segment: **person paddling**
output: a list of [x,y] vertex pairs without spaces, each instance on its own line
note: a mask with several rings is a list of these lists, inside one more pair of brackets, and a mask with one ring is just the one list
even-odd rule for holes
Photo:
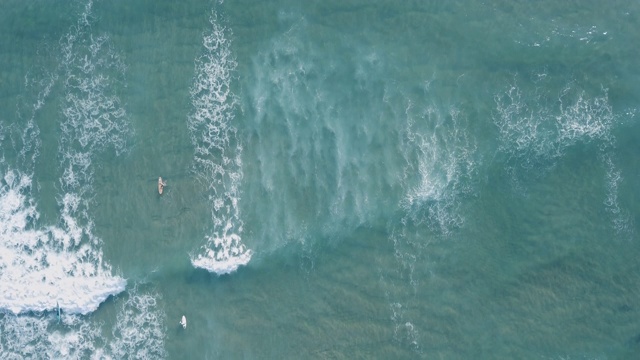
[[159,177],[158,180],[158,191],[161,196],[163,193],[164,187],[166,186],[166,182],[164,181],[163,181],[162,177]]

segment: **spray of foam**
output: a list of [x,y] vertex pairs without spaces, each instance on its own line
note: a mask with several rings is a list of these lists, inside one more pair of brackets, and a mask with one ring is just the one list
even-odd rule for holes
[[474,159],[475,145],[466,132],[464,114],[454,107],[450,108],[447,114],[442,114],[433,105],[416,111],[410,103],[406,110],[407,124],[404,140],[405,157],[408,164],[405,170],[405,178],[412,178],[419,174],[418,184],[409,190],[402,204],[412,221],[418,223],[427,221],[432,229],[447,235],[453,229],[461,226],[464,220],[458,210],[460,197],[471,191],[469,182],[476,170],[476,163]]
[[[17,121],[9,121],[7,126],[0,124],[0,143],[4,145],[3,152],[8,151],[7,145],[9,140],[17,156],[17,163],[20,164],[22,170],[27,173],[33,173],[35,164],[40,152],[41,142],[40,135],[40,131],[35,120],[36,116],[44,105],[59,77],[57,72],[49,70],[43,67],[37,71],[27,73],[24,78],[24,86],[26,94],[35,94],[34,98],[27,95],[20,96],[16,107],[16,113]],[[15,156],[9,155],[10,159]]]
[[[414,323],[410,321],[410,305],[405,304],[392,298],[389,290],[385,290],[384,293],[389,305],[390,315],[390,319],[394,326],[393,333],[393,339],[398,345],[405,346],[419,357],[424,357],[424,352],[420,346],[420,330]],[[386,278],[382,273],[379,279],[384,289],[394,288],[393,283],[394,281]],[[411,300],[406,301],[410,302]]]
[[[114,55],[106,45],[106,37],[94,38],[85,31],[89,28],[88,19],[91,7],[89,2],[77,26],[61,40],[62,50],[61,70],[66,94],[63,111],[64,119],[61,125],[60,154],[63,175],[60,181],[63,193],[58,196],[61,209],[60,223],[56,226],[37,227],[39,215],[32,194],[32,177],[28,174],[33,165],[26,164],[27,171],[3,163],[0,170],[3,177],[0,183],[0,279],[0,307],[15,314],[30,311],[54,310],[59,305],[64,312],[86,314],[94,310],[108,297],[123,291],[126,283],[124,279],[112,276],[110,267],[102,260],[101,241],[93,233],[93,222],[88,214],[92,172],[91,159],[94,153],[109,144],[121,149],[126,127],[124,112],[118,105],[117,97],[104,95],[110,84],[108,73],[112,69]],[[30,120],[21,137],[25,147],[20,153],[38,153],[31,148],[40,144],[29,142],[30,138],[39,133],[34,122]],[[39,97],[34,107],[37,111],[42,105],[44,97]],[[48,82],[41,94],[48,94],[52,84]]]
[[16,314],[29,311],[40,311],[56,309],[58,303],[65,312],[85,314],[94,310],[109,296],[124,291],[125,280],[110,276],[95,263],[101,260],[101,254],[89,245],[78,244],[82,232],[72,221],[65,221],[66,226],[35,229],[33,225],[39,217],[35,202],[31,196],[32,178],[15,170],[6,170],[0,186],[0,280],[2,291],[0,295],[0,309],[4,309]]
[[[62,70],[64,78],[65,95],[63,112],[64,118],[60,125],[61,133],[59,152],[63,174],[60,183],[63,193],[59,200],[62,211],[62,220],[72,235],[69,240],[72,246],[79,246],[84,237],[96,246],[100,243],[99,239],[92,235],[93,223],[88,214],[89,203],[92,193],[93,172],[92,159],[97,153],[108,147],[113,147],[117,155],[126,150],[126,139],[130,132],[128,119],[117,95],[110,93],[115,85],[123,74],[124,66],[115,52],[110,48],[108,36],[104,35],[95,37],[87,32],[90,25],[86,20],[90,14],[90,5],[76,28],[62,39]],[[90,257],[100,262],[101,255],[97,252]]]
[[403,305],[397,301],[389,304],[392,313],[391,320],[395,323],[394,334],[394,339],[400,343],[408,343],[414,352],[421,353],[418,341],[419,337],[418,329],[416,328],[414,324],[409,321],[403,321],[406,317],[403,310]]
[[26,116],[27,120],[27,124],[25,128],[19,130],[21,133],[18,144],[14,139],[14,147],[19,149],[19,154],[18,159],[28,172],[33,172],[33,167],[39,155],[40,146],[41,142],[39,129],[35,121],[35,116],[43,106],[58,78],[58,74],[49,72],[45,70],[41,78],[36,78],[38,75],[25,75],[25,88],[28,89],[34,88],[38,89],[36,98],[33,104],[29,103],[18,107],[18,117]]
[[622,208],[620,206],[618,198],[618,188],[623,179],[621,172],[617,167],[610,153],[603,153],[601,156],[602,161],[606,168],[606,176],[607,196],[604,202],[606,210],[611,214],[613,226],[618,236],[625,236],[631,240],[633,237],[633,231],[634,227],[632,222],[632,218],[629,213]]
[[[463,112],[453,106],[444,111],[432,104],[416,106],[410,100],[403,114],[396,115],[406,119],[406,128],[401,139],[401,148],[406,164],[402,181],[407,184],[406,195],[400,204],[405,212],[400,224],[392,226],[389,238],[393,243],[394,253],[398,266],[394,269],[383,269],[386,275],[381,274],[380,279],[384,287],[396,289],[395,294],[386,293],[394,329],[394,340],[420,356],[424,355],[419,343],[420,336],[419,325],[411,321],[411,313],[409,309],[415,298],[409,293],[395,286],[397,279],[405,279],[415,295],[422,277],[416,275],[417,268],[424,265],[426,250],[434,239],[424,235],[425,225],[432,233],[446,237],[455,229],[463,225],[464,220],[460,210],[460,202],[463,197],[472,192],[472,180],[477,170],[476,147],[474,140],[468,135],[467,120]],[[396,95],[390,92],[385,95],[385,101]],[[430,82],[426,82],[425,89],[428,94]]]
[[95,349],[93,344],[99,337],[99,329],[85,322],[76,322],[72,325],[64,324],[64,331],[52,331],[52,319],[46,316],[30,315],[19,316],[7,315],[0,321],[0,359],[34,359],[38,358],[53,359],[77,359],[90,358]]
[[129,297],[122,307],[117,316],[117,321],[113,329],[113,339],[109,345],[109,349],[110,357],[114,359],[134,358],[139,359],[156,359],[165,358],[167,354],[164,346],[165,334],[164,330],[165,316],[164,312],[159,308],[157,301],[160,297],[159,294],[140,294],[135,287],[131,292]]
[[94,356],[99,349],[96,345],[100,343],[101,335],[99,326],[83,320],[80,315],[68,314],[63,314],[60,322],[55,320],[56,316],[54,313],[31,313],[18,316],[7,314],[0,321],[0,358],[7,359],[41,358],[50,359],[73,359],[104,358]]
[[248,263],[252,255],[252,251],[246,248],[241,239],[243,223],[240,217],[238,203],[240,199],[239,185],[243,177],[241,159],[242,148],[238,140],[235,128],[232,124],[236,99],[230,90],[231,74],[237,65],[232,56],[226,29],[219,25],[215,14],[210,17],[212,29],[204,35],[204,54],[196,60],[196,74],[191,90],[191,95],[194,111],[189,117],[188,124],[195,149],[194,172],[207,184],[212,207],[213,233],[209,236],[197,255],[191,257],[192,265],[219,274],[231,273],[239,267]]
[[[376,97],[381,86],[380,78],[384,76],[384,65],[377,53],[369,48],[335,39],[332,52],[344,50],[352,53],[353,61],[339,64],[327,60],[326,51],[309,42],[304,34],[311,31],[307,20],[300,13],[281,11],[279,15],[280,25],[288,30],[270,40],[265,48],[253,59],[252,82],[248,94],[251,110],[255,111],[257,141],[252,146],[259,160],[258,164],[262,187],[267,196],[277,202],[287,199],[284,208],[275,208],[268,220],[270,224],[262,237],[271,239],[260,246],[273,249],[295,242],[305,247],[305,234],[312,228],[327,238],[338,238],[340,233],[364,224],[372,214],[371,194],[378,191],[381,184],[385,182],[388,170],[375,154],[385,147],[377,145],[379,134],[385,131],[381,114],[385,104],[375,100],[370,102],[369,107],[355,106]],[[284,177],[295,180],[295,186],[281,186],[278,182]],[[347,86],[335,79],[356,79]],[[312,194],[300,198],[299,193]]]
[[519,39],[514,42],[533,47],[545,47],[558,46],[563,43],[565,47],[568,42],[578,41],[587,44],[594,44],[605,41],[611,37],[608,30],[600,28],[596,25],[584,26],[573,24],[568,25],[563,21],[557,22],[552,19],[550,24],[548,23],[549,19],[545,18],[546,19],[534,20],[532,26],[519,26],[523,31],[515,37]]
[[101,240],[93,234],[93,222],[89,215],[89,204],[92,193],[92,178],[93,172],[91,161],[94,155],[105,148],[112,145],[118,155],[125,150],[125,140],[129,132],[129,125],[125,111],[120,105],[119,98],[114,94],[110,94],[119,77],[123,76],[124,66],[118,56],[109,45],[108,37],[104,35],[96,37],[89,33],[90,28],[91,2],[89,2],[76,27],[61,40],[62,60],[61,64],[65,93],[59,152],[63,174],[60,183],[63,192],[58,200],[61,210],[61,228],[53,232],[64,253],[73,256],[73,266],[67,270],[72,277],[70,281],[90,281],[91,290],[100,291],[106,294],[116,294],[124,290],[125,279],[111,276],[111,267],[102,260]]
[[566,86],[555,100],[546,93],[541,94],[537,90],[525,96],[515,82],[507,91],[495,97],[497,114],[493,119],[500,132],[501,150],[517,161],[525,168],[533,167],[542,161],[555,159],[563,155],[567,148],[579,142],[588,142],[594,140],[602,140],[606,143],[611,141],[610,130],[614,121],[612,109],[609,104],[606,89],[601,97],[590,97],[583,91],[576,90],[570,86]]
[[553,163],[555,159],[561,157],[568,148],[578,143],[598,142],[599,148],[599,157],[606,171],[607,196],[604,202],[606,209],[613,217],[613,225],[618,235],[631,233],[631,217],[620,206],[618,200],[618,187],[623,179],[621,171],[616,167],[612,153],[615,146],[615,137],[610,133],[617,119],[609,102],[606,89],[602,90],[602,96],[590,97],[583,91],[577,90],[568,85],[561,91],[557,99],[551,104],[545,103],[542,99],[549,98],[548,94],[541,94],[536,91],[533,95],[524,96],[515,82],[505,93],[496,95],[497,115],[494,120],[500,132],[501,150],[509,155],[511,161],[527,169],[533,168],[546,161]]
[[0,320],[0,358],[13,360],[14,359],[37,358],[46,352],[46,346],[42,340],[46,337],[48,321],[39,317],[4,315]]
[[571,95],[572,89],[567,85],[558,98],[559,104],[560,114],[555,116],[557,126],[559,133],[559,142],[562,143],[572,144],[582,139],[590,140],[601,139],[608,143],[612,141],[610,130],[614,123],[614,118],[612,109],[608,101],[607,89],[603,89],[603,96],[587,98],[584,91]]
[[[165,358],[163,324],[164,318],[155,301],[157,294],[139,294],[134,287],[117,317],[118,321],[113,330],[114,339],[106,346],[101,323],[93,322],[81,315],[95,310],[107,297],[124,291],[126,282],[120,277],[112,276],[109,265],[103,261],[99,238],[92,234],[93,224],[88,211],[92,179],[91,161],[93,154],[108,146],[114,146],[118,154],[123,151],[127,126],[124,110],[119,107],[118,97],[105,95],[112,85],[110,76],[122,74],[122,65],[108,46],[108,37],[94,38],[88,33],[91,5],[89,1],[76,27],[61,40],[63,60],[59,70],[63,76],[65,93],[59,152],[62,175],[60,181],[62,193],[58,196],[61,209],[60,223],[55,226],[40,227],[38,223],[39,214],[32,193],[32,168],[39,149],[39,132],[32,115],[15,146],[19,146],[18,166],[9,166],[3,156],[0,160],[0,236],[0,306],[5,312],[0,318],[0,359],[40,358],[61,359],[119,359],[129,357],[152,359]],[[42,82],[43,88],[33,108],[34,115],[41,106],[59,75],[55,75]],[[5,128],[0,126],[1,141],[5,139]],[[59,305],[61,316],[56,315]]]
[[112,329],[113,337],[107,340],[104,336],[103,323],[91,322],[78,315],[63,313],[59,323],[54,313],[32,314],[16,316],[7,314],[0,319],[0,358],[5,359],[43,358],[50,359],[123,359],[127,358],[146,359],[157,359],[166,358],[164,325],[165,318],[156,301],[160,295],[153,293],[142,293],[135,286],[129,293],[117,314],[117,320]]

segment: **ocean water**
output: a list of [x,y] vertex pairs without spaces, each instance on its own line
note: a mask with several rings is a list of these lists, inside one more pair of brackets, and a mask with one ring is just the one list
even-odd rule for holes
[[[289,1],[202,1],[6,0],[0,14],[0,359],[355,359],[634,359],[640,355],[640,155],[640,68],[640,3],[624,1]],[[156,190],[159,175],[168,183],[162,195]],[[184,314],[189,324],[184,330],[178,322]]]

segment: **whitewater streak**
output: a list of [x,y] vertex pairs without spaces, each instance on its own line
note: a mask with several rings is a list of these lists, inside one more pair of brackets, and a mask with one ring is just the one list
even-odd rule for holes
[[[166,358],[164,325],[166,317],[159,303],[160,295],[152,290],[139,290],[139,285],[135,284],[125,295],[116,300],[121,303],[116,316],[117,320],[112,329],[112,337],[106,344],[104,335],[106,331],[101,322],[89,321],[81,315],[63,313],[60,322],[56,321],[56,313],[14,315],[8,314],[0,318],[0,359],[135,359],[161,359]],[[56,327],[51,327],[51,323],[58,323]]]
[[83,261],[94,251],[88,246],[81,246],[75,251],[70,251],[72,244],[78,237],[81,232],[72,222],[67,229],[52,226],[41,229],[32,229],[31,222],[39,217],[33,198],[26,195],[31,192],[32,184],[31,177],[14,170],[6,170],[0,190],[0,255],[0,280],[2,291],[0,295],[0,309],[4,309],[16,314],[28,311],[42,311],[55,309],[58,303],[65,312],[85,314],[94,310],[110,295],[124,290],[125,281],[111,276],[104,272],[96,272],[94,265]]
[[[117,55],[111,50],[106,36],[92,37],[89,20],[92,3],[88,2],[78,23],[60,41],[62,56],[58,70],[65,92],[59,151],[61,177],[58,201],[61,213],[59,223],[53,226],[37,226],[39,215],[33,193],[33,163],[37,156],[39,143],[37,126],[32,116],[23,132],[24,145],[20,153],[33,152],[33,157],[20,156],[21,163],[14,165],[0,162],[0,227],[0,308],[15,314],[60,309],[65,313],[87,314],[97,309],[109,296],[125,291],[126,279],[111,275],[111,267],[102,259],[101,240],[93,234],[93,222],[88,211],[92,193],[92,156],[109,145],[115,147],[117,153],[122,152],[128,127],[125,111],[119,105],[118,96],[109,94],[113,82],[107,74],[121,74],[122,66]],[[53,84],[48,83],[38,96],[34,111],[41,107]],[[51,81],[59,79],[56,74]]]
[[229,41],[225,35],[228,31],[217,23],[217,17],[214,13],[210,18],[212,29],[204,35],[203,42],[205,50],[203,55],[196,59],[195,79],[190,91],[194,112],[188,117],[188,125],[195,150],[194,163],[194,171],[208,188],[214,232],[206,237],[206,241],[197,255],[191,257],[192,265],[219,274],[229,274],[250,261],[253,252],[242,243],[243,222],[240,217],[238,203],[240,199],[239,185],[243,177],[241,159],[242,147],[236,136],[237,130],[232,124],[237,99],[230,89],[231,75],[236,66],[229,47]]

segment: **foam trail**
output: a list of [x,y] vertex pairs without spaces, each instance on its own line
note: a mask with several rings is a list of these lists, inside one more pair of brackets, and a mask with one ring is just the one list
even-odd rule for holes
[[408,164],[404,175],[411,178],[418,174],[418,184],[409,189],[402,205],[414,222],[420,223],[426,220],[432,229],[445,235],[453,229],[461,226],[464,220],[458,209],[460,197],[470,192],[469,182],[475,173],[477,164],[473,158],[476,146],[467,134],[465,114],[454,107],[450,107],[448,113],[442,114],[434,105],[415,110],[411,104],[406,108],[407,124],[404,149]]
[[63,174],[60,182],[63,193],[57,201],[62,209],[61,217],[64,233],[56,233],[64,250],[74,253],[76,264],[68,271],[84,280],[93,280],[90,287],[94,291],[100,291],[105,295],[114,295],[123,291],[126,281],[118,276],[112,276],[110,266],[102,259],[101,240],[93,234],[93,222],[88,211],[92,195],[93,171],[91,160],[96,154],[108,147],[113,147],[117,155],[125,151],[126,139],[130,131],[126,113],[112,89],[124,71],[124,65],[110,46],[108,36],[102,35],[95,37],[89,33],[92,2],[89,2],[75,32],[71,32],[62,42],[62,61],[65,91],[64,118],[61,124],[62,132],[59,149]]
[[[623,178],[621,172],[614,163],[612,152],[615,147],[615,138],[611,133],[617,119],[609,102],[607,90],[603,88],[601,96],[590,96],[583,90],[578,89],[574,84],[569,84],[564,87],[555,101],[548,103],[541,99],[551,98],[548,93],[541,93],[537,90],[525,96],[515,82],[504,93],[496,95],[495,99],[498,116],[493,119],[500,132],[501,151],[509,155],[510,159],[527,170],[546,162],[553,162],[564,154],[567,149],[579,143],[584,144],[594,142],[598,145],[598,155],[606,171],[605,180],[607,188],[607,196],[604,202],[605,208],[613,217],[613,225],[618,235],[631,234],[630,217],[620,206],[618,200],[618,186]],[[510,165],[512,173],[516,165]],[[523,99],[531,99],[534,101],[527,101]]]
[[32,186],[32,178],[15,170],[6,170],[0,190],[0,280],[2,287],[0,297],[0,308],[16,314],[29,311],[42,311],[55,309],[57,301],[64,312],[85,314],[95,310],[108,296],[124,291],[125,280],[111,276],[90,260],[97,257],[101,262],[101,254],[87,245],[77,246],[82,232],[74,223],[67,222],[67,228],[49,227],[42,229],[33,229],[31,224],[39,217],[34,200],[29,196]]
[[[499,148],[524,168],[531,168],[545,161],[552,161],[562,156],[567,148],[579,142],[587,142],[598,140],[607,145],[613,140],[610,131],[615,120],[612,109],[608,101],[607,91],[603,90],[604,95],[591,97],[583,90],[576,89],[569,84],[562,89],[556,100],[547,93],[540,93],[537,89],[523,96],[520,87],[514,82],[507,91],[495,96],[497,115],[493,120],[499,130],[501,143]],[[536,89],[543,88],[537,85]]]
[[116,316],[117,321],[111,329],[113,337],[106,342],[102,323],[88,321],[79,315],[63,314],[61,325],[53,320],[56,315],[52,313],[44,314],[13,315],[7,314],[0,319],[0,359],[44,358],[49,359],[161,359],[167,356],[165,348],[165,315],[156,302],[160,298],[158,293],[140,291],[135,287],[128,292],[128,299],[124,300]]
[[417,353],[421,354],[421,353],[418,341],[419,337],[419,332],[415,325],[409,321],[404,321],[405,316],[402,303],[394,302],[389,305],[392,314],[391,319],[395,324],[394,333],[394,338],[397,342],[402,343],[404,342],[409,344],[412,350]]
[[[411,318],[415,316],[413,307],[416,299],[411,296],[406,297],[407,294],[393,293],[385,289],[384,293],[388,303],[390,315],[389,319],[393,325],[393,341],[416,355],[420,358],[424,357],[424,352],[420,345],[421,324],[412,322]],[[379,281],[383,286],[386,289],[395,288],[394,281],[380,273]],[[402,302],[398,298],[403,298]],[[395,277],[393,274],[391,277]]]
[[39,155],[41,142],[39,129],[35,121],[35,116],[44,105],[53,87],[58,80],[58,74],[45,71],[43,78],[39,80],[33,78],[29,75],[25,76],[25,83],[27,88],[36,87],[41,89],[38,93],[34,104],[25,105],[26,109],[19,109],[19,115],[22,111],[29,113],[26,127],[22,131],[20,138],[20,145],[17,146],[20,148],[19,157],[19,162],[27,167],[27,172],[33,172],[33,167]]
[[[56,309],[58,304],[64,313],[86,314],[93,311],[108,297],[123,291],[127,281],[111,274],[110,266],[102,259],[101,240],[93,234],[93,223],[88,211],[92,190],[92,174],[91,159],[96,152],[111,144],[121,153],[127,130],[125,112],[119,105],[117,96],[105,94],[113,86],[108,74],[119,74],[121,68],[117,57],[108,46],[108,38],[104,36],[94,38],[88,31],[91,5],[89,1],[77,25],[61,41],[62,56],[60,70],[64,82],[65,96],[63,107],[62,135],[60,141],[61,193],[58,200],[61,211],[59,224],[55,226],[36,226],[39,215],[32,191],[33,179],[29,172],[32,166],[28,164],[18,167],[3,163],[0,170],[3,177],[0,183],[0,307],[15,314]],[[34,158],[38,152],[39,140],[32,142],[28,141],[39,133],[34,122],[30,121],[22,136],[24,144],[20,154],[32,153]],[[35,111],[41,107],[45,97],[40,96],[34,107]],[[47,84],[41,94],[47,94],[53,84]]]
[[130,291],[130,296],[122,306],[117,316],[117,321],[112,331],[114,339],[110,342],[108,350],[109,357],[115,359],[133,358],[138,359],[159,359],[167,356],[164,344],[165,336],[164,328],[165,318],[164,312],[160,310],[157,301],[161,296],[157,294],[149,294],[141,293],[135,288]]
[[94,343],[100,338],[99,328],[86,322],[81,322],[76,318],[66,317],[66,322],[63,330],[52,331],[51,326],[52,320],[49,316],[27,315],[16,316],[7,314],[0,322],[0,359],[88,359],[95,351]]
[[399,204],[404,213],[399,224],[390,224],[389,239],[393,244],[396,266],[381,268],[380,279],[383,288],[392,289],[384,292],[389,305],[390,317],[393,328],[393,340],[404,348],[420,357],[425,357],[420,342],[427,330],[421,322],[415,320],[420,306],[416,294],[425,278],[425,268],[433,243],[441,239],[448,239],[452,232],[464,225],[464,217],[460,209],[462,199],[473,191],[473,182],[478,166],[476,141],[470,134],[467,115],[455,105],[441,106],[431,101],[433,95],[429,82],[425,82],[425,99],[406,99],[403,93],[388,89],[385,98],[392,105],[400,100],[407,104],[403,110],[395,112],[395,117],[405,121],[406,125],[402,135],[400,148],[405,161],[403,179],[405,195]]
[[605,167],[606,167],[606,174],[607,196],[604,202],[606,209],[611,215],[614,229],[618,235],[625,235],[632,240],[633,237],[633,229],[631,217],[628,212],[621,208],[618,199],[618,189],[619,185],[623,180],[622,174],[615,164],[614,161],[609,153],[604,153],[601,157]]
[[188,124],[195,149],[194,164],[194,171],[208,187],[213,225],[213,232],[206,237],[206,242],[195,256],[191,256],[191,261],[194,266],[219,274],[231,273],[239,267],[248,263],[252,255],[252,251],[246,248],[241,239],[243,225],[239,212],[240,191],[238,187],[243,177],[241,159],[242,147],[236,136],[237,130],[232,124],[236,99],[230,89],[231,75],[236,66],[229,47],[229,41],[226,36],[227,30],[218,24],[215,13],[210,19],[212,27],[204,36],[204,54],[196,60],[195,78],[191,90],[191,95],[194,111],[188,118]]

